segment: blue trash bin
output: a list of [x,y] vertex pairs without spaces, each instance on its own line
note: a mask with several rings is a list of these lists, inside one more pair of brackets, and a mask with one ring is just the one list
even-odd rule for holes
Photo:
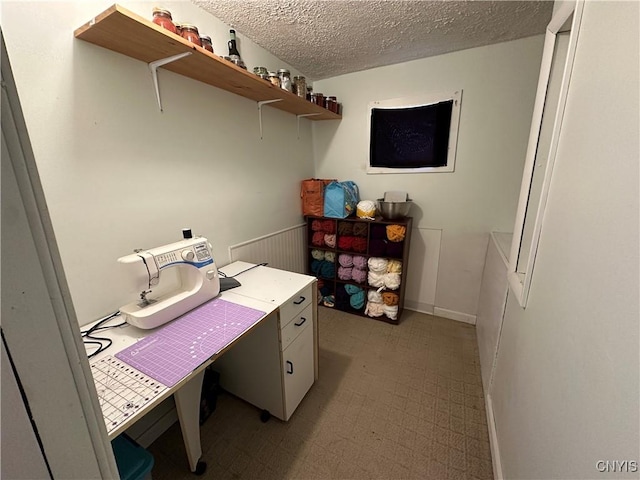
[[150,453],[127,435],[121,434],[111,442],[121,480],[151,480],[151,473],[154,463],[154,458]]

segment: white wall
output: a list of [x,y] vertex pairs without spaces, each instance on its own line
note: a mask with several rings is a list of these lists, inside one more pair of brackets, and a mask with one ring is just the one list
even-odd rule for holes
[[[300,140],[297,136],[296,116],[267,107],[263,109],[264,139],[260,141],[256,103],[165,70],[159,73],[164,113],[158,111],[150,74],[144,63],[74,38],[73,31],[113,4],[108,0],[64,2],[2,2],[2,26],[29,133],[79,322],[85,324],[137,298],[121,286],[123,277],[115,260],[137,248],[149,248],[180,239],[182,227],[191,227],[195,234],[206,235],[213,244],[217,264],[228,264],[228,246],[301,223],[299,181],[313,175],[310,120],[301,120]],[[225,55],[229,27],[189,2],[164,2],[176,21],[198,24],[202,33],[212,36],[216,53]],[[240,49],[249,68],[259,64],[275,70],[286,65],[239,34]],[[156,2],[124,2],[123,6],[148,19]]]
[[[543,37],[539,36],[365,71],[315,82],[313,90],[335,96],[345,104],[342,122],[333,124],[318,122],[312,126],[316,176],[356,181],[363,199],[377,199],[387,190],[407,190],[415,203],[411,213],[416,227],[426,230],[442,230],[439,248],[430,250],[439,257],[438,272],[430,272],[437,280],[435,295],[431,299],[428,291],[414,292],[407,290],[407,302],[413,305],[422,305],[435,302],[436,311],[472,318],[475,316],[489,231],[512,231],[524,160],[541,57]],[[450,91],[462,88],[463,92],[455,173],[366,175],[368,156],[367,107],[370,101]],[[421,269],[433,264],[432,259],[412,258],[410,269]]]
[[527,308],[523,310],[512,296],[508,298],[492,392],[495,419],[504,478],[638,478],[638,472],[603,474],[596,469],[597,460],[639,461],[640,442],[639,435],[639,214],[639,86],[639,4],[635,2],[585,2],[568,99]]

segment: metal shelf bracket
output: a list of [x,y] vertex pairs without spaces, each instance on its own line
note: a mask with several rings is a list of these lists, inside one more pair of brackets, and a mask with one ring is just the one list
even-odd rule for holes
[[258,106],[259,119],[260,135],[260,139],[264,138],[263,137],[262,113],[262,106],[268,104],[276,102],[282,101],[282,99],[274,99],[272,100],[259,101],[257,102]]
[[309,114],[302,114],[296,115],[297,119],[297,137],[299,140],[300,121],[301,118],[315,116],[320,115],[320,113],[311,113]]
[[176,61],[185,57],[191,55],[192,52],[186,52],[161,59],[151,62],[148,65],[152,74],[156,97],[160,111],[163,111],[162,107],[157,75],[157,69],[169,63]]

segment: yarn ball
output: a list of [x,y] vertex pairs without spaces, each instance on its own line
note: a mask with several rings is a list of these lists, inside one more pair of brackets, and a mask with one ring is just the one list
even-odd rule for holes
[[399,260],[389,260],[387,270],[388,273],[402,273],[402,262]]
[[358,293],[363,291],[362,288],[355,285],[349,284],[348,284],[344,286],[345,290],[351,295]]
[[335,252],[331,252],[327,251],[324,255],[324,259],[329,262],[335,263]]
[[389,240],[393,242],[400,242],[404,240],[406,232],[406,227],[402,225],[388,225],[386,228],[386,235]]
[[322,225],[322,221],[320,220],[313,220],[311,226],[312,231],[316,232],[317,231],[321,231],[323,230]]
[[367,273],[365,270],[356,268],[354,267],[352,271],[352,279],[358,283],[365,283],[367,279]]
[[354,256],[347,254],[340,254],[338,258],[338,261],[341,266],[346,267],[352,267],[354,264],[353,260]]
[[399,297],[398,294],[391,292],[386,292],[382,293],[382,300],[385,305],[392,306],[398,305],[399,301]]
[[398,311],[398,306],[392,306],[384,305],[383,308],[383,313],[390,319],[395,320],[397,319]]
[[368,267],[370,272],[382,273],[386,273],[388,265],[388,260],[384,258],[372,257],[368,259]]
[[386,288],[391,290],[395,290],[399,288],[401,282],[401,278],[400,274],[394,273],[387,273],[385,274],[384,275],[384,284]]
[[368,274],[368,283],[370,286],[377,287],[384,287],[385,285],[385,278],[384,278],[386,274],[369,271]]
[[335,223],[333,220],[323,220],[321,223],[321,229],[324,233],[329,234],[335,234],[336,230]]
[[352,258],[353,258],[353,266],[356,268],[361,269],[363,270],[367,268],[367,257],[354,255]]
[[365,314],[371,317],[379,317],[383,315],[384,313],[384,305],[380,303],[367,302],[366,308],[365,310]]
[[356,213],[357,217],[362,218],[367,218],[372,219],[375,217],[376,207],[375,203],[370,200],[363,200],[357,203],[356,209]]
[[331,262],[326,261],[322,261],[321,263],[320,270],[320,275],[322,278],[329,279],[333,279],[335,276],[335,264]]
[[341,280],[347,281],[352,279],[352,272],[353,268],[351,267],[344,267],[340,266],[338,269],[338,278]]
[[383,302],[382,298],[382,294],[376,290],[369,290],[367,293],[367,297],[369,302],[376,303],[381,303]]
[[350,296],[350,304],[354,309],[359,310],[363,308],[365,303],[365,295],[363,291],[362,290],[360,291],[355,293]]
[[353,235],[356,236],[362,237],[366,237],[368,233],[368,225],[365,223],[355,223],[353,226]]
[[311,256],[316,260],[323,260],[325,257],[325,253],[323,250],[313,249],[311,252]]
[[366,238],[358,237],[353,237],[353,241],[352,248],[354,252],[362,253],[366,252],[367,248],[367,242]]
[[323,238],[324,244],[331,248],[335,248],[336,244],[336,235],[334,234],[324,234]]
[[353,224],[350,222],[339,222],[338,225],[338,235],[343,236],[349,236],[353,235]]
[[312,238],[312,244],[315,246],[323,246],[324,244],[324,235],[323,233],[318,231],[319,232],[314,232]]
[[341,250],[346,250],[348,251],[352,250],[354,238],[356,238],[352,236],[342,236],[338,238],[338,248]]
[[322,260],[312,260],[310,266],[311,271],[314,275],[318,275],[320,274],[320,270],[323,262]]

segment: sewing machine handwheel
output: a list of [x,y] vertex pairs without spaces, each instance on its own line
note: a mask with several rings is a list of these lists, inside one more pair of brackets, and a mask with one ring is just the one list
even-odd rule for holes
[[206,462],[199,460],[201,461],[198,461],[195,471],[193,472],[194,474],[199,476],[204,474],[206,470],[207,466]]
[[266,423],[271,417],[271,415],[269,411],[267,410],[262,410],[260,414],[260,420],[264,423]]

